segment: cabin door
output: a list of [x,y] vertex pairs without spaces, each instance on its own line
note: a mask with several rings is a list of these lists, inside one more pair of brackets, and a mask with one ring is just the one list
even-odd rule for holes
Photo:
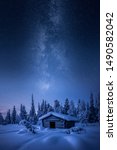
[[50,122],[50,128],[55,128],[55,122]]

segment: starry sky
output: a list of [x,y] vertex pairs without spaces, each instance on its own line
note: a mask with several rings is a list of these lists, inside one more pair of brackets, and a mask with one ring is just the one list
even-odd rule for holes
[[58,99],[62,102],[67,98],[77,101],[79,98],[84,99],[87,101],[91,92],[95,94],[99,93],[100,75],[100,63],[99,65],[100,57],[100,9],[100,5],[99,0],[93,1],[95,0],[1,0],[0,3],[0,111],[5,111],[10,108],[15,104],[17,108],[22,102],[28,109],[30,106],[32,92],[34,95],[35,103],[44,99],[51,103],[56,99]]

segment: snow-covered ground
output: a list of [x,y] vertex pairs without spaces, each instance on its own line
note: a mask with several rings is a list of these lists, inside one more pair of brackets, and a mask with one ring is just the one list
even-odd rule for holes
[[89,125],[84,127],[85,129],[81,134],[75,133],[77,132],[72,132],[69,134],[68,135],[65,129],[50,129],[36,130],[39,131],[35,134],[31,133],[32,132],[27,132],[27,130],[20,125],[7,125],[5,126],[0,126],[0,150],[99,150],[100,148],[100,132],[99,125]]

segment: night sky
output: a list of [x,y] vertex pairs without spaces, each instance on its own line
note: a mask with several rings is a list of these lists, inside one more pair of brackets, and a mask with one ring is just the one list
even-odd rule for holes
[[100,7],[99,0],[93,1],[95,0],[0,0],[0,111],[4,112],[15,104],[18,108],[22,102],[29,109],[31,102],[31,96],[33,92],[35,103],[44,99],[51,103],[56,99],[59,99],[62,103],[67,98],[77,101],[80,98],[88,101],[91,92],[93,92],[95,96],[99,92],[100,72],[99,68],[100,54],[100,45],[99,40],[100,32],[99,25],[100,27],[99,17]]

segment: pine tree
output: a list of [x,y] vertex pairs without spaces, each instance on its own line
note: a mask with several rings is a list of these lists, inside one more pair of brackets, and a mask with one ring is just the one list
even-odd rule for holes
[[43,115],[42,114],[40,103],[38,103],[38,107],[37,114],[37,118],[38,118]]
[[82,100],[81,103],[81,111],[85,112],[86,110],[86,105],[84,100]]
[[32,94],[32,101],[31,105],[30,116],[34,116],[35,112],[35,109],[33,96]]
[[35,110],[34,100],[33,97],[33,93],[32,96],[32,100],[30,113],[29,117],[29,121],[33,124],[36,124],[37,122],[37,118]]
[[4,119],[2,113],[0,113],[0,125],[4,124]]
[[47,105],[46,100],[42,100],[41,106],[40,107],[42,108],[40,108],[42,115],[47,113]]
[[20,108],[20,117],[22,121],[23,119],[23,113],[22,109],[23,105],[21,103]]
[[47,112],[49,112],[54,111],[51,105],[48,103],[47,106]]
[[25,106],[21,104],[20,109],[20,119],[23,120],[23,119],[27,120],[27,114]]
[[11,119],[10,108],[7,112],[5,119],[5,122],[6,124],[10,124],[11,123]]
[[68,97],[65,101],[64,108],[64,114],[68,114],[69,109],[70,105],[69,107],[69,102]]
[[41,109],[42,116],[44,113],[44,107],[45,103],[43,99],[41,105],[40,111]]
[[54,103],[54,112],[58,112],[59,114],[60,110],[60,104],[58,100],[55,100]]
[[77,105],[76,112],[78,119],[81,112],[81,100],[79,99]]
[[90,104],[89,111],[88,122],[92,123],[96,122],[96,115],[95,111],[94,102],[93,94],[91,92],[90,99]]
[[88,123],[89,113],[89,102],[87,102],[86,109],[86,119]]
[[16,115],[16,123],[19,123],[21,120],[20,116],[17,114]]
[[45,99],[44,104],[44,108],[43,111],[45,115],[47,112],[47,103]]
[[81,107],[79,117],[79,121],[83,123],[86,122],[87,122],[86,116],[87,114],[85,101],[83,99],[81,102]]
[[71,99],[70,104],[70,105],[69,109],[68,114],[72,116],[76,116],[75,105],[74,107],[74,103]]
[[17,123],[16,119],[16,115],[17,115],[15,106],[13,107],[12,116],[12,124],[16,124]]
[[43,110],[44,100],[42,100],[40,107],[41,113]]
[[100,95],[98,95],[95,100],[95,108],[96,118],[96,122],[99,122],[100,120]]
[[64,114],[64,106],[63,108],[62,104],[60,104],[60,113]]

